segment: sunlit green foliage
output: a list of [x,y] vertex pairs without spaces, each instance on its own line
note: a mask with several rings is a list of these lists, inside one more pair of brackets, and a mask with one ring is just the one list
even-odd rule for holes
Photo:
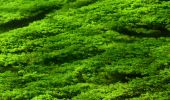
[[170,99],[170,88],[169,84],[170,80],[170,37],[170,1],[166,0],[1,0],[0,3],[0,82],[0,100],[56,100],[60,99],[65,100],[69,99],[78,100],[146,100],[166,100]]

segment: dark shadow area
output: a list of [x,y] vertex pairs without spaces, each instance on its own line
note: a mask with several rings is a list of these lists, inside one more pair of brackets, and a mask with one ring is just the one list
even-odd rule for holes
[[138,37],[147,37],[152,38],[150,37],[154,38],[165,37],[170,37],[170,32],[169,31],[165,31],[155,30],[160,32],[157,33],[153,32],[154,33],[147,34],[143,32],[137,33],[139,32],[133,31],[128,30],[126,29],[122,29],[124,30],[118,32],[122,33],[126,35]]
[[97,48],[92,48],[92,50],[88,50],[87,48],[87,50],[79,51],[64,53],[56,56],[44,58],[43,62],[39,62],[45,65],[56,64],[60,64],[58,65],[65,63],[70,63],[74,61],[86,59],[90,57],[91,57],[95,56],[104,52],[106,50],[102,50]]
[[127,100],[137,97],[139,97],[142,93],[137,91],[137,92],[132,93],[134,94],[124,93],[124,94],[120,96],[115,98],[115,100],[124,100],[129,99]]
[[16,66],[20,67],[21,66],[25,66],[29,65],[25,62],[13,62],[15,63],[5,65],[3,64],[0,65],[1,66],[0,69],[0,73],[3,73],[7,71],[11,71],[16,73],[20,70],[17,68],[16,67]]
[[[131,36],[139,37],[143,38],[142,37],[154,38],[165,37],[170,37],[170,31],[167,30],[164,26],[165,25],[136,25],[138,26],[128,28],[127,30],[127,28],[123,28],[117,29],[115,30],[118,31],[120,33]],[[144,30],[139,32],[136,30],[138,29],[141,28]]]
[[[68,90],[69,91],[65,90],[59,90],[57,91],[58,93],[52,94],[53,96],[57,98],[62,100],[63,99],[67,98],[67,100],[71,100],[74,96],[76,96],[81,93],[81,90],[70,91]],[[59,92],[61,94],[58,94]]]
[[19,28],[26,26],[27,26],[31,23],[35,21],[40,20],[46,17],[46,13],[47,14],[53,11],[61,8],[61,6],[53,6],[51,7],[38,9],[38,11],[34,11],[32,12],[33,14],[37,12],[40,12],[32,16],[28,16],[28,17],[17,20],[17,19],[9,21],[9,22],[2,24],[0,24],[0,33],[9,31],[14,29]]
[[128,82],[134,79],[138,78],[142,78],[146,76],[149,76],[147,75],[143,75],[140,73],[135,73],[137,72],[131,73],[125,73],[115,72],[111,74],[105,76],[105,79],[108,80],[107,84],[111,84],[117,82],[127,83]]

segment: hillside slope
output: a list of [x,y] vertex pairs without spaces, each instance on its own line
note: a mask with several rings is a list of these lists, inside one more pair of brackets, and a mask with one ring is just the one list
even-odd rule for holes
[[66,100],[70,99],[77,100],[169,100],[170,98],[170,43],[170,1],[166,0],[0,0],[0,83],[0,100]]

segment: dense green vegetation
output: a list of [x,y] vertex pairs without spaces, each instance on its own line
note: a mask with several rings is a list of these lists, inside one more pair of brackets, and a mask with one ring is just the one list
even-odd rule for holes
[[170,34],[170,1],[166,0],[0,0],[0,83],[0,100],[56,100],[60,99],[65,100],[71,99],[76,100],[170,100]]

